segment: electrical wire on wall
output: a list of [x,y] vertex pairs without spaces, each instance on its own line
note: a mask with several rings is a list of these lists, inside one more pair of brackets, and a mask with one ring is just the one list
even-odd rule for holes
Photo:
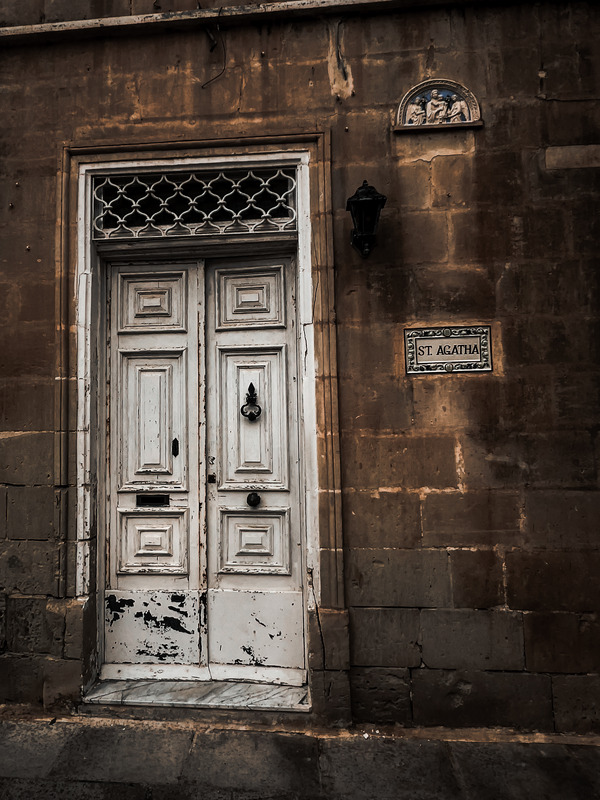
[[[210,42],[210,52],[212,53],[220,42],[222,49],[223,61],[221,70],[214,76],[201,85],[201,88],[204,89],[223,75],[226,68],[227,54],[225,41],[220,29],[218,22],[215,25],[218,37],[218,41],[217,39],[209,28],[205,28],[205,30]],[[218,18],[220,17],[222,10],[222,6],[219,10]],[[201,7],[199,3],[197,7]]]

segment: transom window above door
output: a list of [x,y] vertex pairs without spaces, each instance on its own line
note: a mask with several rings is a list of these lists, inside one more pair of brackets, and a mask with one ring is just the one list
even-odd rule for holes
[[99,175],[93,178],[93,239],[113,239],[248,234],[294,233],[297,229],[296,172],[294,167],[260,166],[251,168],[207,169],[191,171],[155,171],[146,173]]

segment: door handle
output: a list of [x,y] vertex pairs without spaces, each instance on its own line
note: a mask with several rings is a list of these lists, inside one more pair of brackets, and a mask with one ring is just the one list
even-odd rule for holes
[[257,402],[257,393],[253,383],[250,383],[248,389],[245,400],[245,402],[240,409],[242,416],[246,417],[251,422],[253,422],[260,417],[262,409]]
[[261,503],[261,498],[259,494],[255,492],[252,492],[247,495],[247,504],[251,507],[255,508]]

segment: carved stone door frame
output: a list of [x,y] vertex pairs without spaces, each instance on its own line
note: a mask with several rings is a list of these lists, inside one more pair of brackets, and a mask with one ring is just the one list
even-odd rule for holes
[[[322,619],[327,616],[339,652],[339,634],[347,636],[343,592],[336,373],[330,214],[329,155],[325,136],[312,134],[304,137],[281,137],[276,141],[241,140],[225,146],[215,142],[178,145],[185,151],[153,149],[151,145],[136,148],[68,147],[63,152],[63,252],[71,254],[70,270],[59,269],[62,286],[71,286],[77,335],[70,362],[77,366],[71,373],[77,387],[77,406],[62,414],[69,428],[68,418],[76,410],[76,455],[77,492],[75,585],[78,598],[86,605],[88,621],[94,619],[101,582],[94,565],[102,563],[97,551],[102,521],[97,514],[98,470],[98,441],[94,426],[99,416],[93,400],[101,376],[95,369],[95,350],[100,335],[94,305],[101,301],[99,276],[101,255],[91,238],[91,177],[106,171],[164,166],[254,163],[296,164],[298,172],[298,329],[302,338],[302,405],[304,437],[303,479],[307,490],[304,511],[306,526],[305,581],[309,638],[309,664],[325,667]],[[85,655],[85,684],[91,684],[97,675],[101,641],[97,639]],[[204,257],[217,252],[235,255],[238,243],[206,244]],[[135,243],[137,255],[156,253],[157,245]],[[344,658],[333,666],[346,668]],[[182,252],[191,245],[181,244]],[[120,244],[121,253],[128,246]]]

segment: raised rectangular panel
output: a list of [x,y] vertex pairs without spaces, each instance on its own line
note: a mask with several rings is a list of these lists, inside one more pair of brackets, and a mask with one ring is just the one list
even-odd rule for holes
[[217,311],[216,316],[218,329],[265,327],[285,327],[284,279],[283,266],[279,266],[258,268],[248,267],[242,270],[220,269],[216,270],[216,295]]
[[132,274],[120,274],[118,288],[119,325],[118,329],[120,333],[147,333],[155,331],[185,331],[186,285],[186,272],[177,273],[170,272],[151,275]]
[[219,571],[223,573],[254,574],[290,574],[289,519],[287,510],[283,509],[254,513],[250,511],[220,509],[220,532]]
[[[243,488],[250,485],[256,487],[287,488],[287,460],[288,454],[287,409],[285,391],[285,347],[274,349],[231,350],[219,348],[219,392],[218,405],[221,414],[220,427],[221,433],[220,464],[221,488]],[[261,412],[254,422],[240,412],[245,404],[250,385],[254,386]]]
[[120,509],[119,514],[119,553],[118,572],[124,574],[187,574],[189,533],[188,516],[186,511],[141,512],[129,509]]
[[222,591],[208,590],[209,659],[211,663],[299,668],[304,664],[302,592],[259,592],[230,590]]
[[109,663],[199,664],[199,601],[197,592],[187,591],[123,591],[107,590],[105,598],[105,660]]
[[[185,402],[185,352],[175,353],[137,354],[121,352],[121,384],[119,396],[119,445],[121,449],[120,470],[120,488],[158,483],[164,483],[174,487],[182,487],[184,479],[187,448],[182,446],[186,439],[184,406]],[[176,438],[178,455],[174,455],[173,443]]]

